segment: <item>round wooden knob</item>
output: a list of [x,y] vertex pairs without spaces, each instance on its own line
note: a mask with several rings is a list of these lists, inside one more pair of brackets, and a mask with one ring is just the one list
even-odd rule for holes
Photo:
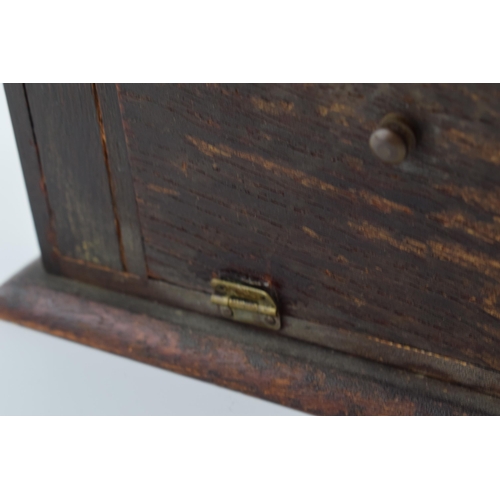
[[379,128],[372,133],[369,140],[369,144],[372,151],[379,159],[386,163],[396,164],[403,161],[414,147],[416,142],[415,136],[408,122],[403,116],[391,113],[385,116],[379,125]]

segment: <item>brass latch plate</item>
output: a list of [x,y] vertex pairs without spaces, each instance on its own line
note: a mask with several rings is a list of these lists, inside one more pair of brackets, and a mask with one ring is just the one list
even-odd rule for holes
[[214,291],[211,297],[211,302],[219,306],[219,310],[222,316],[236,321],[250,324],[275,330],[279,330],[281,326],[280,316],[276,302],[269,293],[262,289],[239,283],[214,278],[210,281]]

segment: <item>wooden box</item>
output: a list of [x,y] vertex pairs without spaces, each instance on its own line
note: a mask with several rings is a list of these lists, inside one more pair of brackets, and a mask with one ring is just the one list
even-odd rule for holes
[[[0,316],[45,331],[316,414],[500,414],[500,192],[500,85],[351,84],[265,85],[19,84],[5,86],[46,272],[36,262],[0,290]],[[394,163],[383,162],[380,157],[398,147],[405,153]],[[393,135],[376,150],[374,130]]]

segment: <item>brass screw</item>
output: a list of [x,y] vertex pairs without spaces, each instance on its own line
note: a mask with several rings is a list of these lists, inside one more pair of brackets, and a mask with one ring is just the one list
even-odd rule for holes
[[225,317],[229,317],[228,318],[233,316],[233,312],[232,311],[229,307],[225,306],[220,306],[219,311],[220,309],[220,314]]
[[276,323],[276,319],[272,316],[265,316],[265,321],[270,325],[274,325]]

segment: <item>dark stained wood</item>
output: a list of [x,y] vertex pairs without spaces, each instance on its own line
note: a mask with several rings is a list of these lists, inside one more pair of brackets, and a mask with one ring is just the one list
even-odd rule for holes
[[[500,85],[47,85],[5,86],[44,262],[50,272],[165,304],[161,305],[51,278],[32,271],[5,287],[4,316],[122,354],[133,346],[133,357],[316,413],[498,413],[496,397],[500,396],[500,258]],[[210,278],[225,270],[269,280],[279,290],[284,328],[276,334],[213,319],[219,312],[210,302]],[[371,153],[367,139],[388,112],[401,113],[412,120],[419,142],[406,160],[397,166],[384,165]],[[156,354],[135,339],[154,320],[166,321],[170,341],[181,337],[192,343],[193,352],[182,349],[162,351],[158,323],[148,339],[161,350]],[[265,376],[244,362],[237,374],[225,365],[236,353],[266,363]],[[116,331],[105,332],[107,314],[120,317]],[[196,313],[165,313],[173,307],[206,314],[206,325]],[[316,379],[322,377],[335,395],[324,395]],[[415,403],[414,410],[395,404],[397,400]],[[443,399],[444,388],[451,388],[454,395]],[[103,312],[92,301],[113,307]],[[364,402],[359,409],[352,402],[359,396]]]
[[26,88],[46,186],[52,210],[58,248],[61,254],[95,263],[116,270],[123,270],[105,158],[105,154],[99,126],[95,97],[90,84],[27,84]]
[[292,340],[269,335],[254,329],[191,313],[93,287],[44,273],[39,263],[34,263],[0,289],[0,317],[65,338],[190,376],[205,380],[314,414],[327,415],[429,415],[500,414],[500,399],[481,395],[462,388],[348,356],[333,351]]
[[115,84],[97,84],[96,87],[98,92],[99,106],[102,113],[102,123],[105,133],[105,141],[113,198],[115,203],[117,218],[119,224],[124,265],[124,270],[142,277],[147,277],[141,232],[139,223],[135,193],[128,161],[128,156],[116,88]]
[[5,91],[10,111],[12,123],[15,135],[34,222],[45,268],[54,273],[59,273],[57,246],[50,205],[47,195],[45,180],[41,167],[36,138],[33,131],[32,121],[25,91],[24,84],[4,84]]
[[[269,280],[279,289],[284,316],[322,324],[362,336],[372,343],[418,351],[495,371],[500,370],[500,257],[500,86],[492,85],[119,85],[119,96],[138,204],[149,277],[208,295],[210,278],[220,271],[229,270]],[[406,161],[396,166],[384,165],[371,154],[367,140],[383,116],[390,112],[403,113],[415,122],[419,144]]]
[[[375,338],[369,338],[357,332],[318,324],[291,317],[284,317],[284,326],[278,334],[327,347],[349,354],[354,355],[461,385],[482,393],[500,397],[500,374],[465,362],[401,344],[383,342]],[[144,280],[130,274],[113,272],[105,268],[63,257],[60,263],[62,274],[73,278],[81,282],[97,285],[112,290],[137,296],[187,310],[194,310],[206,315],[221,318],[217,307],[211,303],[209,294],[176,286],[160,280]]]

